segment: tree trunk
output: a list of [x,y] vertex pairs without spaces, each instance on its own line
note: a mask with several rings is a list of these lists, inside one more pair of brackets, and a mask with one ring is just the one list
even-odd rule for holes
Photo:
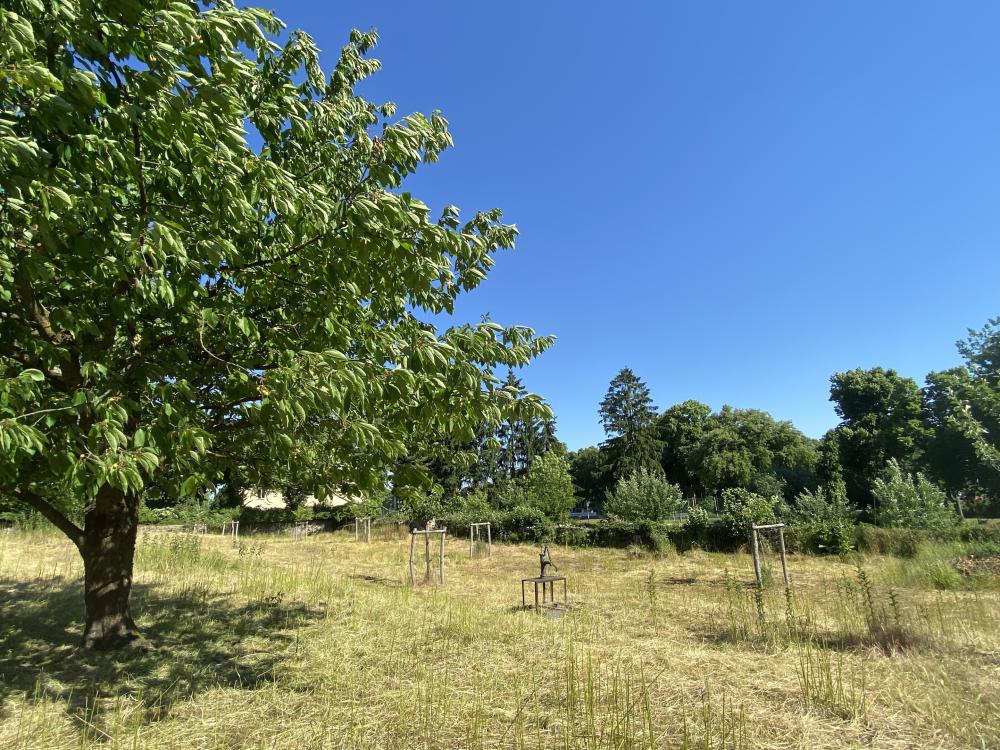
[[134,555],[138,528],[138,498],[106,485],[87,509],[80,551],[84,561],[86,622],[82,645],[84,649],[110,650],[143,643],[130,613],[130,600],[132,588]]

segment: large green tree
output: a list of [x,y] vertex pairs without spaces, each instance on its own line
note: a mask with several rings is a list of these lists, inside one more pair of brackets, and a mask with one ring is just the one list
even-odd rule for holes
[[626,477],[642,468],[659,472],[660,444],[655,434],[654,425],[656,413],[648,386],[629,368],[623,368],[612,380],[599,408],[599,413],[607,438],[602,445],[609,486],[622,477]]
[[789,498],[806,488],[815,486],[816,447],[814,443],[788,422],[775,420],[769,413],[754,409],[737,409],[723,405],[722,410],[706,419],[697,438],[687,450],[687,469],[701,486],[712,492],[733,488],[747,488],[768,496],[781,493]]
[[955,497],[988,495],[994,498],[1000,495],[1000,319],[992,319],[981,330],[970,330],[968,338],[958,342],[958,348],[966,362],[964,366],[929,374],[923,391],[925,415],[931,431],[925,461],[929,473]]
[[831,400],[841,421],[836,429],[840,460],[849,497],[856,503],[867,506],[872,500],[871,485],[884,469],[890,459],[896,459],[906,468],[912,467],[920,460],[926,445],[928,430],[923,419],[921,390],[913,379],[901,376],[895,370],[877,367],[866,370],[860,368],[836,374],[831,378]]
[[666,480],[678,485],[686,495],[698,495],[706,491],[699,479],[692,471],[688,462],[694,448],[713,425],[712,410],[709,406],[695,400],[688,400],[668,408],[657,418],[656,425],[657,435],[662,444],[661,463]]
[[[329,76],[321,70],[314,42],[302,31],[280,36],[283,25],[270,13],[219,1],[200,4],[145,0],[8,0],[0,10],[0,492],[36,509],[72,539],[84,559],[85,647],[112,648],[139,639],[129,607],[140,495],[151,485],[184,497],[216,482],[227,468],[264,478],[280,469],[285,480],[321,494],[335,487],[381,489],[392,466],[397,487],[426,480],[419,467],[398,462],[413,441],[442,436],[468,441],[479,423],[500,424],[513,401],[492,370],[523,365],[549,345],[529,330],[486,322],[437,332],[427,318],[452,311],[456,295],[482,282],[498,249],[512,246],[517,232],[493,209],[463,221],[450,205],[434,220],[428,207],[402,188],[405,177],[452,144],[441,114],[393,119],[393,105],[371,103],[355,93],[354,86],[380,66],[366,55],[377,36],[354,31]],[[537,410],[545,411],[538,399],[520,398]]]

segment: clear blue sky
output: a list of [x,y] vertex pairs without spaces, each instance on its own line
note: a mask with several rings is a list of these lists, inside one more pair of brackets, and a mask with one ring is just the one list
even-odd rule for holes
[[466,212],[499,205],[522,232],[517,251],[501,255],[489,280],[458,307],[458,317],[475,320],[486,311],[501,323],[520,323],[559,337],[554,348],[521,374],[527,386],[547,398],[557,413],[560,437],[574,449],[603,439],[596,408],[615,372],[628,365],[646,380],[660,409],[686,399],[764,409],[817,438],[837,421],[827,393],[832,372],[882,364],[922,381],[927,372],[959,363],[953,342],[1000,311],[1000,3],[715,3],[424,2],[334,3],[276,0],[278,16],[314,35],[329,70],[351,27],[378,27],[383,70],[362,89],[369,97],[397,102],[400,115],[440,108],[451,123],[456,146],[408,185],[435,210],[453,202]]

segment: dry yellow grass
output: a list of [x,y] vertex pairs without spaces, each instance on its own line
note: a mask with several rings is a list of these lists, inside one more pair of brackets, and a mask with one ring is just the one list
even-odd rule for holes
[[916,585],[889,590],[899,561],[873,558],[850,562],[809,556],[791,558],[794,596],[775,586],[756,600],[748,556],[693,553],[660,557],[608,550],[555,549],[552,554],[569,581],[570,608],[561,619],[520,611],[519,579],[537,571],[536,547],[495,545],[492,558],[469,560],[467,539],[449,539],[446,587],[406,586],[406,541],[353,542],[353,534],[322,535],[299,541],[276,536],[240,540],[149,533],[140,543],[135,606],[141,627],[160,648],[152,654],[94,655],[74,651],[80,619],[79,563],[71,546],[53,535],[0,534],[0,748],[783,748],[1000,748],[1000,594],[995,590],[938,592]]

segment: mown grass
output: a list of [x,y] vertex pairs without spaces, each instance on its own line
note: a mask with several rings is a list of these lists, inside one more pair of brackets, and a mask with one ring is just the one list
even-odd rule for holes
[[791,592],[778,583],[757,591],[748,556],[703,553],[651,556],[629,551],[555,548],[552,555],[569,580],[570,608],[559,618],[521,611],[518,581],[537,569],[536,548],[495,545],[492,557],[469,558],[467,538],[449,541],[446,587],[405,585],[407,545],[402,539],[355,544],[352,534],[242,539],[149,534],[140,541],[134,608],[157,652],[106,656],[75,651],[81,619],[80,565],[71,546],[52,534],[0,534],[0,748],[589,748],[1000,748],[1000,593],[989,579],[943,587],[892,558],[790,558]]

